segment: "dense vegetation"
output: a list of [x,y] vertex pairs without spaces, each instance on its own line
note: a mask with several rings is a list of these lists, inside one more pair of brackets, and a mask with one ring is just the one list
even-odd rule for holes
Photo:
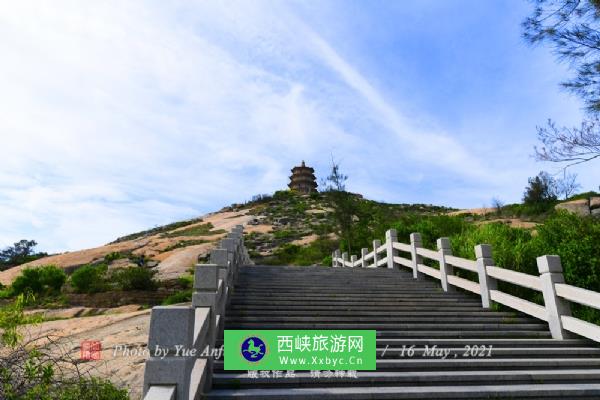
[[[275,224],[275,230],[268,234],[253,233],[246,235],[246,243],[257,263],[280,265],[331,265],[331,252],[337,248],[360,256],[360,248],[372,248],[373,239],[385,240],[385,230],[395,228],[400,241],[408,243],[410,233],[421,232],[424,247],[435,249],[437,238],[450,237],[454,255],[474,260],[474,245],[485,243],[492,245],[495,263],[502,267],[538,276],[536,257],[546,254],[556,254],[561,257],[567,283],[580,287],[600,292],[600,218],[582,217],[564,211],[558,212],[553,208],[558,202],[543,174],[530,180],[524,194],[524,203],[501,206],[486,215],[470,215],[448,216],[447,209],[423,205],[392,205],[366,200],[357,195],[340,191],[335,196],[346,196],[346,205],[350,204],[350,226],[343,235],[333,212],[311,213],[317,210],[332,210],[334,200],[329,192],[303,196],[290,192],[278,192],[274,197],[262,196],[257,202],[249,204],[258,213],[267,215],[267,224],[285,219],[283,224]],[[540,293],[500,282],[500,289],[507,292],[538,303],[543,300]],[[600,322],[600,312],[573,305],[575,315],[584,319]],[[505,220],[516,217],[539,223],[528,229],[511,227]],[[293,241],[311,234],[317,239],[307,244],[298,244]],[[266,243],[274,249],[270,255],[261,255],[258,251]],[[590,192],[585,194],[573,196],[569,199],[588,198],[598,194]],[[464,271],[458,271],[463,277],[477,280]]]
[[86,293],[95,293],[116,290],[128,291],[135,290],[156,290],[159,283],[154,279],[155,271],[143,266],[133,266],[126,268],[119,268],[109,271],[107,261],[93,265],[85,265],[79,268],[69,276],[60,268],[50,265],[33,268],[25,268],[19,276],[15,279],[11,285],[0,290],[0,298],[14,298],[20,295],[32,295],[36,305],[51,304],[56,300],[60,300],[65,292]]
[[49,338],[33,338],[25,343],[18,327],[26,323],[37,323],[36,317],[27,316],[24,312],[24,306],[28,299],[26,295],[20,294],[7,306],[0,308],[0,348],[3,348],[3,355],[0,359],[0,399],[12,400],[129,400],[128,391],[117,387],[108,380],[90,376],[79,370],[77,363],[66,354],[61,354],[59,346],[52,347],[52,340],[48,346],[33,348],[29,345],[36,340]]

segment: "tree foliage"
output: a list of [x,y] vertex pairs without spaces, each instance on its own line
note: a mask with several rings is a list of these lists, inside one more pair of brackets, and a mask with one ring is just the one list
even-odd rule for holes
[[43,267],[31,268],[25,268],[19,276],[14,281],[11,286],[11,290],[14,295],[29,293],[39,296],[55,295],[60,293],[62,287],[66,281],[67,277],[63,270],[53,265],[48,265]]
[[339,164],[332,160],[331,173],[325,180],[322,185],[325,189],[325,193],[333,209],[333,217],[336,225],[336,229],[342,243],[343,249],[351,252],[354,244],[354,237],[356,236],[355,221],[359,219],[358,215],[359,206],[357,196],[346,191],[345,183],[349,177],[341,172]]
[[538,127],[538,137],[543,146],[535,148],[537,159],[542,161],[561,162],[568,162],[568,166],[588,161],[600,157],[600,122],[597,117],[600,112],[600,0],[533,0],[535,10],[523,23],[523,36],[531,44],[549,44],[559,60],[568,62],[574,73],[573,77],[561,83],[563,87],[582,98],[590,117],[582,122],[581,127],[567,128],[557,128],[554,122],[548,121],[547,126]]
[[41,253],[37,253],[33,250],[37,245],[37,241],[24,239],[13,244],[15,245],[6,248],[0,252],[0,271],[15,266],[19,265],[47,256],[47,253],[39,252]]
[[525,190],[523,197],[523,202],[527,205],[544,205],[552,202],[557,199],[557,187],[556,180],[545,171],[541,171],[538,175],[528,180],[528,185]]

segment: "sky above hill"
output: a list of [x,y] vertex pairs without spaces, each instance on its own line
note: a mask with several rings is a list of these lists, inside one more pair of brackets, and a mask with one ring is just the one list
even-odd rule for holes
[[[493,196],[507,202],[519,202],[528,178],[543,170],[558,172],[557,166],[538,163],[531,157],[536,140],[535,128],[551,117],[560,124],[575,125],[582,118],[581,103],[557,86],[569,73],[546,48],[530,48],[521,37],[520,23],[531,11],[531,4],[515,0],[327,1],[277,1],[170,2],[158,1],[70,1],[16,1],[5,4],[0,11],[0,128],[2,155],[0,159],[0,248],[23,238],[38,240],[41,250],[53,252],[96,246],[131,232],[209,212],[259,194],[286,188],[290,168],[304,160],[323,178],[327,175],[333,157],[349,177],[347,188],[375,200],[399,203],[427,203],[465,208],[489,205]],[[598,189],[597,164],[574,168],[585,191]]]

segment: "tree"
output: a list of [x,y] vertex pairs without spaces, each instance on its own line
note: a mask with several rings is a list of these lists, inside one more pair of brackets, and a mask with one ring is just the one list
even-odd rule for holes
[[352,251],[354,232],[354,220],[358,209],[357,198],[352,194],[345,191],[345,182],[349,177],[341,172],[339,164],[332,159],[331,164],[331,173],[321,184],[325,189],[325,193],[329,199],[334,210],[333,215],[339,237],[347,248],[348,252]]
[[569,198],[570,196],[574,195],[581,186],[576,180],[577,178],[577,174],[570,174],[565,172],[563,175],[563,178],[556,181],[557,193],[558,194],[562,195],[565,200]]
[[499,215],[501,214],[502,209],[504,205],[504,202],[498,198],[497,197],[493,197],[495,198],[492,198],[492,207],[496,210],[496,214]]
[[525,190],[523,198],[524,203],[528,205],[543,205],[554,201],[557,199],[556,188],[556,182],[546,171],[542,171],[535,177],[528,179],[528,185]]
[[557,128],[551,119],[545,127],[537,127],[538,137],[542,144],[541,148],[535,147],[536,158],[541,161],[562,162],[570,163],[564,168],[600,157],[600,122],[597,116],[600,112],[600,0],[533,0],[535,7],[532,15],[523,22],[523,36],[531,44],[549,43],[559,60],[567,61],[575,73],[572,78],[562,83],[563,87],[582,98],[584,101],[589,118],[583,121],[580,128]]
[[0,270],[2,270],[29,262],[42,257],[47,256],[47,253],[35,253],[33,249],[37,246],[37,242],[33,240],[27,240],[23,239],[16,243],[12,246],[0,251]]

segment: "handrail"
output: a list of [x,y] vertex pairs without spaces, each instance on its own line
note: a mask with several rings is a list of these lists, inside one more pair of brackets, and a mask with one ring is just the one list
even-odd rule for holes
[[600,293],[588,290],[565,284],[557,283],[555,287],[557,295],[569,301],[574,302],[600,310]]
[[[437,241],[438,250],[428,249],[422,246],[420,233],[410,234],[410,243],[399,243],[395,230],[391,229],[386,232],[386,240],[383,244],[379,240],[373,241],[373,250],[367,254],[368,249],[362,249],[362,257],[351,256],[353,266],[373,268],[385,266],[389,268],[406,268],[411,269],[415,278],[425,275],[441,281],[444,291],[452,290],[456,287],[480,295],[483,308],[490,308],[493,301],[547,322],[553,338],[562,339],[567,337],[567,331],[600,342],[600,326],[595,325],[571,316],[569,301],[600,310],[600,293],[565,284],[559,257],[546,255],[537,258],[537,264],[540,275],[536,276],[504,268],[494,265],[491,246],[487,245],[475,245],[476,261],[452,255],[449,238],[442,238]],[[496,285],[500,281],[541,292],[544,298],[543,306],[498,290]],[[333,267],[347,266],[348,255],[344,252],[344,257],[340,257],[340,251],[335,251],[332,256]],[[454,275],[454,267],[477,274],[477,282]],[[439,265],[439,269],[424,264],[423,259],[433,260]],[[398,251],[410,254],[408,258],[400,257]],[[379,253],[385,253],[385,257],[380,257]]]
[[512,270],[502,268],[494,266],[487,266],[486,268],[488,275],[495,279],[514,284],[541,292],[542,290],[541,282],[539,277],[527,274]]
[[[252,264],[243,242],[243,227],[239,224],[228,234],[210,254],[210,264],[199,264],[195,266],[192,305],[162,306],[153,307],[151,315],[148,347],[151,351],[150,358],[146,361],[144,375],[144,400],[190,400],[195,399],[208,390],[212,377],[212,361],[211,356],[216,340],[222,333],[226,305],[231,298],[239,267]],[[163,351],[158,353],[156,349]]]

